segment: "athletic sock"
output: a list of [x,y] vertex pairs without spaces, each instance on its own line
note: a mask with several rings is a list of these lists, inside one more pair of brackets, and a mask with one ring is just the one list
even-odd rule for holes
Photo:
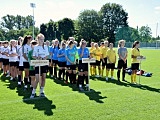
[[76,74],[73,74],[73,79],[72,77],[73,81],[73,84],[76,84]]
[[63,70],[59,69],[59,79],[61,80],[62,71]]
[[24,78],[24,84],[27,85],[28,83],[28,78]]
[[33,87],[32,94],[35,94],[36,90],[36,88],[35,90]]
[[111,76],[112,78],[114,74],[114,70],[111,70]]
[[53,75],[53,67],[51,67],[49,68],[50,72],[50,75]]
[[69,75],[68,71],[66,71],[66,80],[68,83],[68,79]]
[[18,75],[18,82],[21,82],[21,75]]
[[64,81],[65,73],[65,69],[62,69],[63,79]]
[[117,77],[119,81],[120,79],[120,70],[117,71]]
[[104,70],[104,68],[102,68],[101,73],[102,77],[103,76]]
[[86,85],[87,84],[89,84],[89,81],[88,76],[85,76]]
[[57,77],[57,67],[54,67],[54,76]]
[[123,70],[122,75],[123,80],[125,80],[125,70]]
[[134,79],[133,79],[136,84],[136,74],[134,74]]
[[40,93],[43,93],[44,91],[44,87],[40,87]]
[[134,82],[133,78],[134,80],[134,74],[131,74],[131,82],[132,84]]
[[93,74],[92,67],[90,67],[90,73],[92,77]]
[[110,70],[106,69],[106,77],[108,77],[109,71]]
[[69,73],[69,78],[71,85],[73,82],[73,78],[72,75],[73,77],[72,73]]

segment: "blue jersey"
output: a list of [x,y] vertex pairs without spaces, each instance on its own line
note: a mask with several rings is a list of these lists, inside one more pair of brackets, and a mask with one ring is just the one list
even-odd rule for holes
[[[65,55],[64,56],[58,57],[58,61],[62,62],[66,62],[66,60]],[[65,50],[66,49],[59,49],[58,52],[57,56],[60,55],[65,54]]]
[[[48,46],[48,50],[49,52],[50,54],[50,52],[52,48],[52,46]],[[51,55],[49,54],[48,59],[51,59]]]
[[57,47],[52,47],[51,51],[52,49],[51,54],[52,52],[52,59],[54,60],[58,60],[58,57],[57,56],[59,48]]
[[[74,46],[72,49],[68,48],[67,50],[66,48],[66,53],[65,54],[68,59],[72,62],[75,62],[76,58],[76,56],[77,48],[76,50]],[[67,60],[67,65],[71,65],[72,64],[68,61]]]
[[[88,48],[84,48],[83,55],[84,56],[78,58],[80,59],[78,60],[82,60],[82,58],[89,58],[89,49]],[[80,55],[81,53],[82,55],[82,48],[79,48],[78,51],[79,57]]]

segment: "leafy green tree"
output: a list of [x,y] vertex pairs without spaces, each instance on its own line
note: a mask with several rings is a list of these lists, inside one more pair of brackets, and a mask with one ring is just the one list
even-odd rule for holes
[[151,40],[152,35],[151,28],[148,26],[142,26],[139,30],[140,37],[142,42],[147,42]]
[[7,28],[8,30],[12,30],[14,28],[15,24],[15,18],[16,20],[15,16],[11,15],[6,14],[8,15],[2,17],[2,21],[1,25],[3,28]]
[[110,42],[114,43],[115,41],[115,32],[117,28],[128,26],[127,20],[128,18],[128,14],[123,8],[121,5],[114,3],[105,3],[107,4],[103,5],[99,13],[100,13],[101,20],[102,24],[103,34],[104,34],[104,38],[108,37],[109,42]]
[[47,31],[47,36],[48,40],[53,40],[54,38],[54,29],[53,31],[54,27],[54,23],[51,19],[48,24]]
[[62,20],[58,21],[58,30],[60,34],[61,34],[63,39],[67,40],[70,36],[74,36],[75,30],[74,26],[74,22],[70,19],[69,18],[65,18]]
[[45,39],[48,39],[47,34],[47,25],[43,23],[43,24],[40,25],[40,33],[42,33],[45,37]]
[[100,24],[100,19],[98,13],[94,10],[83,10],[85,11],[81,12],[78,18],[78,33],[79,39],[83,38],[88,41],[89,41],[89,44],[91,41],[95,41],[97,42],[101,39],[100,37],[101,33]]
[[116,34],[115,37],[116,41],[118,41],[122,39],[126,40],[126,42],[134,42],[134,41],[139,39],[140,37],[137,29],[130,27],[121,27],[123,28],[119,28],[116,30]]

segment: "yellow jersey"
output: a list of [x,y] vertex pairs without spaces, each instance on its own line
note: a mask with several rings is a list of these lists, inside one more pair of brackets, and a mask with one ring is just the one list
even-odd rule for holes
[[[140,56],[140,51],[136,48],[132,48],[131,53],[131,55],[136,56],[134,57]],[[137,58],[132,58],[132,63],[139,63],[139,59],[138,61]]]
[[107,47],[103,47],[101,51],[102,51],[102,55],[104,59],[105,58],[107,57],[107,52],[109,48]]
[[109,49],[108,48],[107,53],[108,62],[115,63],[116,63],[116,54],[115,50],[111,49]]
[[96,60],[99,61],[100,61],[102,53],[101,54],[101,49],[99,48],[95,48],[94,52],[93,50]]
[[94,52],[95,48],[96,47],[92,47],[89,49],[91,57],[94,58],[95,58]]

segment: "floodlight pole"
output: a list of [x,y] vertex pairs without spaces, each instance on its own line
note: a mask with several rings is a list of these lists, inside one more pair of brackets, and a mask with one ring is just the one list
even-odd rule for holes
[[34,28],[35,23],[34,18],[34,8],[36,7],[35,4],[36,3],[30,3],[31,8],[33,8],[33,14],[32,18],[33,22],[33,30],[32,34],[33,34],[32,36],[34,40]]

